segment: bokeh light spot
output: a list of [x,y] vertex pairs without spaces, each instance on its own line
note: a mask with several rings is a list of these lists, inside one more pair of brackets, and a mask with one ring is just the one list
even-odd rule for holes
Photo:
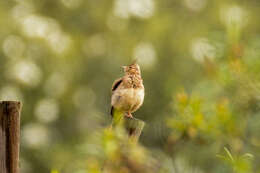
[[34,63],[30,61],[19,61],[21,62],[17,62],[11,70],[10,72],[12,77],[17,80],[23,84],[27,86],[33,87],[37,86],[40,82],[42,77],[42,73],[40,68]]
[[70,47],[71,41],[70,37],[64,33],[60,31],[58,31],[54,32],[56,31],[52,32],[46,37],[46,39],[51,47],[54,51],[55,52],[60,54],[64,52],[66,49]]
[[128,18],[129,16],[128,4],[127,1],[129,0],[115,0],[114,9],[114,15],[118,17],[124,18]]
[[152,0],[130,0],[128,1],[129,3],[129,12],[133,15],[137,17],[144,18],[148,18],[152,16],[154,12],[154,1]]
[[62,4],[66,7],[72,9],[76,8],[80,6],[82,2],[82,0],[61,0]]
[[43,99],[39,101],[38,102],[35,107],[35,115],[40,122],[47,123],[55,121],[58,117],[59,113],[59,106],[55,99]]
[[194,12],[200,11],[206,6],[207,2],[206,0],[184,0],[185,6],[192,11],[196,11]]
[[21,22],[23,19],[25,17],[29,15],[34,12],[34,8],[32,3],[24,3],[26,1],[21,1],[19,2],[24,2],[22,3],[17,3],[17,5],[13,7],[13,8],[10,12],[12,16],[17,22]]
[[29,37],[33,37],[40,38],[46,40],[52,50],[57,53],[62,53],[67,49],[70,47],[71,40],[69,36],[62,31],[59,25],[55,19],[34,15],[30,15],[26,17],[25,17],[22,23],[23,30],[25,35]]
[[142,42],[137,45],[134,50],[134,54],[133,56],[143,68],[149,68],[153,66],[155,64],[156,60],[156,52],[152,44],[150,43]]
[[228,27],[232,26],[236,25],[234,26],[242,27],[246,25],[248,18],[247,20],[247,15],[245,10],[239,6],[235,5],[234,6],[224,7],[220,10],[221,14],[220,14],[222,22]]
[[3,51],[7,57],[14,58],[16,58],[21,57],[24,52],[25,48],[25,45],[22,39],[21,38],[21,37],[13,35],[8,36],[4,41],[3,44]]
[[48,145],[50,141],[50,134],[48,128],[40,124],[36,123],[29,123],[24,126],[21,133],[22,139],[22,143],[24,143],[26,147],[35,148],[46,147],[47,143]]
[[133,16],[141,18],[148,18],[152,16],[154,12],[155,7],[154,5],[154,1],[152,0],[117,0],[115,1],[114,10],[114,15],[118,17],[125,18],[129,18],[127,17]]
[[191,44],[191,53],[193,58],[197,61],[201,63],[203,63],[206,58],[210,59],[214,59],[216,56],[216,48],[211,44],[207,38],[197,38],[193,40]]

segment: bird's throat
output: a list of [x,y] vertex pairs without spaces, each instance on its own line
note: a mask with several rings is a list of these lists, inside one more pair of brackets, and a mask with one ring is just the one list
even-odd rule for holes
[[136,75],[129,75],[130,79],[131,79],[131,83],[133,88],[141,88],[143,86],[142,81],[141,75],[134,74]]

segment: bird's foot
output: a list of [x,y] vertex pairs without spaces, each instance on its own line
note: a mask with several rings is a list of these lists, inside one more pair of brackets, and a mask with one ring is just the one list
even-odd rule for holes
[[129,118],[133,118],[132,114],[129,112],[128,113],[127,112],[125,116]]

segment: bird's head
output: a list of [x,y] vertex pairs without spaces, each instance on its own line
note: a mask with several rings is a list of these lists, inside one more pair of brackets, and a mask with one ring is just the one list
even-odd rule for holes
[[122,66],[122,68],[123,68],[125,73],[129,75],[140,75],[141,73],[139,65],[137,63],[133,63],[133,64],[126,66]]

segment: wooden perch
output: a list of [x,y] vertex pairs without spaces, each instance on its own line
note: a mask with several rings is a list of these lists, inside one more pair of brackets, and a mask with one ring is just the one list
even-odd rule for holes
[[20,129],[20,119],[21,103],[16,101],[0,101],[0,173],[18,173],[19,171],[19,149]]
[[116,127],[117,125],[121,125],[125,128],[127,132],[129,137],[133,139],[135,140],[133,141],[138,141],[139,138],[144,127],[145,123],[141,120],[131,117],[127,117],[122,113],[116,113],[113,118],[112,123],[112,128]]
[[143,129],[145,124],[144,121],[134,118],[126,117],[124,117],[124,126],[128,133],[129,137],[131,137],[135,139],[137,142],[139,138]]

